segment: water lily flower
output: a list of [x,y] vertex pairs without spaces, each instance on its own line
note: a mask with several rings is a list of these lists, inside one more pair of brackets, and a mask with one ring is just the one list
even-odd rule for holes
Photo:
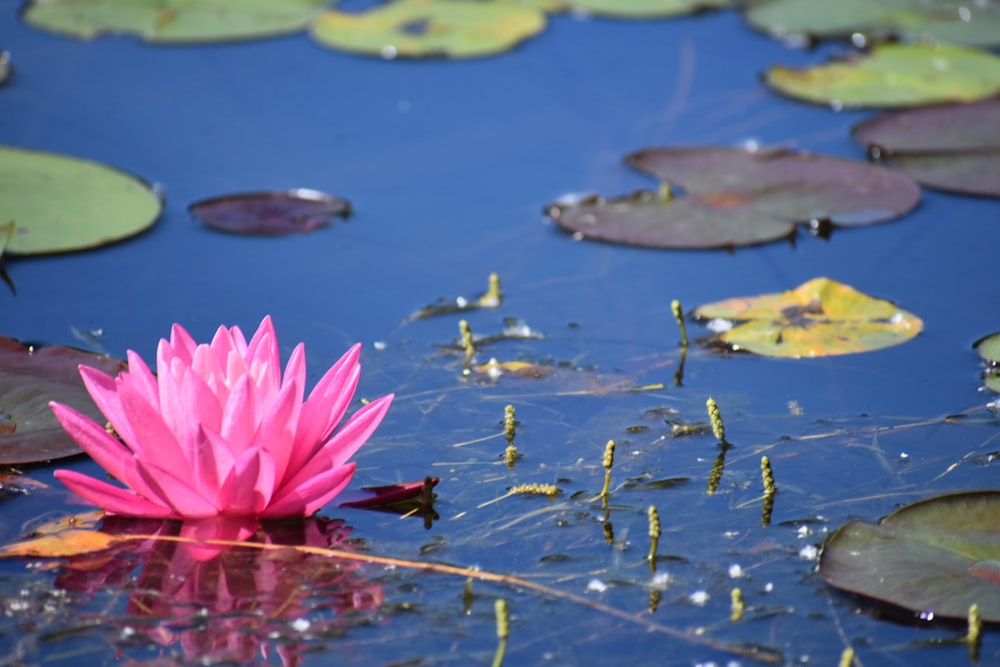
[[300,343],[291,354],[282,376],[278,340],[270,317],[265,317],[248,344],[239,327],[220,327],[210,344],[198,344],[181,326],[174,324],[169,341],[159,341],[156,376],[136,353],[128,351],[129,368],[113,378],[91,367],[79,367],[84,384],[118,436],[68,406],[52,402],[51,407],[65,430],[124,488],[71,470],[57,470],[54,475],[83,498],[115,514],[152,518],[197,519],[216,517],[276,518],[311,515],[341,492],[353,476],[356,464],[347,462],[380,424],[394,396],[384,396],[360,408],[338,431],[358,385],[360,345],[353,346],[318,382],[303,402],[306,375],[304,346]]

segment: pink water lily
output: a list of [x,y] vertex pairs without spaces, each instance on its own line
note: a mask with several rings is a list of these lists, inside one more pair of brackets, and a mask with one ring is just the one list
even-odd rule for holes
[[355,345],[322,377],[305,401],[305,355],[302,343],[292,351],[282,377],[277,337],[270,317],[266,317],[248,344],[239,327],[220,327],[210,344],[197,344],[181,326],[174,324],[169,341],[159,341],[156,376],[136,353],[128,351],[129,369],[114,378],[85,365],[79,368],[86,388],[119,437],[71,408],[54,402],[50,404],[60,423],[90,456],[128,489],[69,470],[57,470],[54,475],[83,498],[115,514],[154,518],[197,519],[217,516],[271,518],[311,515],[341,492],[353,476],[356,464],[347,462],[380,424],[394,396],[383,396],[361,408],[337,431],[352,399],[360,377],[360,345]]

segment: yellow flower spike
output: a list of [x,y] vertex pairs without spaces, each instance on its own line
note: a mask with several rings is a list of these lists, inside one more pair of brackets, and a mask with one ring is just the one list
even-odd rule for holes
[[655,506],[650,505],[647,511],[649,527],[648,534],[651,539],[650,548],[648,556],[651,571],[655,572],[656,566],[656,560],[659,538],[661,534],[661,526],[658,511]]
[[761,457],[761,472],[765,495],[774,495],[777,491],[774,479],[773,470],[769,459],[766,455]]
[[495,609],[498,644],[492,667],[499,667],[502,665],[506,650],[506,645],[509,634],[509,613],[506,601],[502,598],[498,598],[495,602]]
[[855,653],[852,647],[848,647],[843,650],[837,667],[850,667],[854,664]]
[[978,603],[974,603],[969,607],[968,616],[968,629],[965,641],[967,643],[970,655],[970,659],[973,663],[978,662],[979,656],[982,625],[982,620]]
[[713,433],[718,440],[724,444],[728,444],[726,438],[724,425],[719,408],[714,398],[709,397],[706,402],[707,411],[709,416]]
[[730,620],[733,622],[741,621],[745,610],[745,604],[741,589],[737,587],[732,589],[731,594],[731,611]]
[[606,504],[608,496],[611,478],[611,471],[613,466],[614,460],[615,440],[609,440],[606,445],[602,463],[605,470],[605,475],[603,487],[599,496]]
[[513,444],[516,436],[516,428],[517,422],[515,416],[515,409],[513,405],[508,405],[505,407],[504,426],[504,434],[508,444]]
[[679,326],[681,334],[681,341],[682,347],[686,349],[689,345],[689,341],[686,329],[682,308],[679,300],[674,299],[671,303],[671,308],[674,316]]
[[480,307],[493,308],[499,307],[502,302],[502,294],[499,275],[494,272],[489,275],[488,290],[478,299],[477,303]]

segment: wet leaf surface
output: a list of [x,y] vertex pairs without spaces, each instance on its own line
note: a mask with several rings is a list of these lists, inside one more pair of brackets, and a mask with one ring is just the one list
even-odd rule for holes
[[54,400],[72,407],[101,423],[106,420],[92,401],[79,376],[78,365],[86,364],[113,376],[125,368],[125,362],[61,346],[51,346],[30,350],[15,340],[0,337],[0,463],[17,464],[45,461],[79,454],[82,449],[62,430],[47,404]]
[[512,3],[493,3],[447,0],[397,0],[378,8],[356,14],[331,11],[323,14],[311,24],[311,35],[320,43],[334,49],[387,58],[472,58],[492,55],[509,50],[524,40],[542,31],[547,25],[545,13]]
[[967,194],[1000,197],[1000,100],[995,99],[977,103],[939,106],[885,113],[853,127],[852,136],[867,149],[872,158],[892,168],[901,170],[926,186]]
[[924,0],[840,0],[834,3],[823,0],[766,0],[752,3],[746,11],[745,16],[750,25],[783,39],[806,41],[822,38],[849,38],[855,33],[862,33],[868,42],[892,37],[905,41],[931,41],[987,47],[1000,45],[1000,5],[993,3],[971,3],[958,0],[937,0],[931,3]]
[[965,618],[972,603],[978,604],[984,621],[1000,623],[1000,491],[977,491],[944,495],[911,504],[889,515],[877,524],[856,520],[843,525],[825,544],[820,561],[819,573],[825,581],[836,588],[898,606],[919,613],[931,611],[935,617]]
[[606,17],[626,19],[658,18],[683,15],[697,12],[708,9],[715,9],[733,6],[732,0],[569,0],[572,9]]
[[156,2],[145,0],[34,0],[23,13],[24,20],[37,28],[85,39],[91,39],[107,33],[123,33],[137,36],[148,42],[165,43],[196,43],[255,39],[287,34],[300,30],[328,4],[328,0],[200,0],[194,3],[187,0],[163,0]]
[[1000,392],[1000,331],[989,335],[977,341],[973,346],[978,352],[983,360],[987,362],[987,367],[984,378],[986,386],[990,389],[996,392]]
[[670,185],[669,192],[656,193],[644,191],[616,199],[590,198],[546,206],[548,214],[560,227],[586,238],[646,247],[695,249],[741,246],[768,242],[792,236],[797,223],[809,224],[813,221],[841,226],[853,226],[888,221],[914,209],[920,198],[919,188],[912,180],[862,162],[835,157],[775,150],[753,152],[734,148],[657,148],[640,151],[625,158],[628,164]]
[[160,215],[162,203],[158,195],[145,183],[133,176],[99,163],[67,156],[8,147],[0,147],[0,222],[15,221],[16,228],[6,250],[12,254],[32,254],[73,251],[102,246],[137,234],[149,228]]
[[350,205],[348,201],[317,191],[306,189],[295,189],[282,192],[257,192],[229,195],[202,200],[191,205],[189,209],[192,215],[206,225],[226,232],[250,235],[274,235],[306,234],[328,225],[335,216],[346,218],[350,213]]
[[765,81],[778,92],[804,101],[841,107],[902,107],[955,102],[970,102],[985,99],[1000,93],[1000,58],[986,51],[952,45],[912,44],[887,44],[876,47],[868,54],[856,54],[845,61],[799,69],[776,66],[765,72]]
[[798,358],[850,354],[875,350],[903,343],[917,335],[924,326],[920,319],[887,301],[868,296],[851,287],[826,278],[814,278],[794,290],[781,293],[730,299],[700,306],[691,313],[694,317],[702,321],[713,320],[721,332],[703,341],[709,344],[769,356]]

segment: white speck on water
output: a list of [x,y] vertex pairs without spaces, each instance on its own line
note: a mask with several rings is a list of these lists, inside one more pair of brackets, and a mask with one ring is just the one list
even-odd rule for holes
[[673,580],[673,578],[668,573],[662,572],[664,573],[658,573],[653,576],[650,581],[650,587],[655,590],[664,591],[669,587]]
[[608,585],[599,579],[597,578],[593,578],[588,582],[587,587],[587,592],[592,592],[603,593],[608,589]]
[[740,578],[744,576],[744,571],[742,567],[738,564],[731,564],[728,569],[728,576],[732,579],[736,579]]
[[766,593],[770,593],[774,591],[774,586],[773,582],[767,582],[762,590]]
[[710,594],[704,590],[697,590],[690,594],[688,598],[691,603],[697,606],[705,606],[711,598]]
[[465,308],[469,305],[469,301],[465,298],[460,296],[455,299],[457,308]]
[[300,633],[304,633],[311,627],[311,623],[308,619],[299,617],[293,620],[290,624],[291,628],[295,631]]
[[715,318],[710,320],[706,324],[706,328],[713,333],[722,333],[730,330],[733,326],[733,321],[722,318]]
[[378,351],[384,351],[387,347],[387,343],[384,341],[375,341],[373,344],[373,348]]
[[819,549],[814,545],[806,545],[799,550],[799,557],[804,560],[808,560],[812,561],[817,559],[819,553]]
[[806,525],[801,525],[797,530],[797,536],[801,539],[805,538],[811,535],[813,531]]

